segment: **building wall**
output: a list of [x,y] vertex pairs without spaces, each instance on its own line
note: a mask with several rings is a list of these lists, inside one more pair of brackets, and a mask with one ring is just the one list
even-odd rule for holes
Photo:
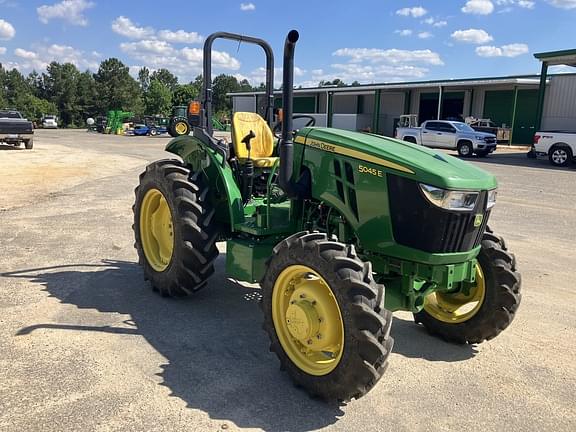
[[561,130],[576,131],[576,75],[553,76],[546,90],[542,122],[541,128],[545,130]]
[[333,112],[340,114],[357,114],[357,95],[351,95],[333,94]]
[[377,133],[388,136],[394,136],[394,123],[395,119],[399,119],[400,115],[403,115],[404,107],[405,94],[403,93],[382,92],[381,97],[380,113],[378,129]]
[[232,97],[233,105],[233,112],[255,112],[256,108],[256,98],[253,96],[244,96],[240,97]]

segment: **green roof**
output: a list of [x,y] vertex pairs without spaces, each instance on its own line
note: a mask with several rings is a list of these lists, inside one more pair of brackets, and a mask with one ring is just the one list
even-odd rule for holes
[[541,61],[548,63],[550,65],[561,65],[576,66],[576,49],[568,49],[570,50],[548,51],[550,52],[535,53],[534,57]]

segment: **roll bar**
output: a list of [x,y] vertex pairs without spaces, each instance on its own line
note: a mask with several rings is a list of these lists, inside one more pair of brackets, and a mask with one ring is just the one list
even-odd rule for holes
[[212,48],[213,42],[217,39],[226,39],[258,45],[264,50],[266,57],[266,98],[265,119],[272,129],[273,121],[274,58],[272,49],[266,41],[258,38],[225,32],[218,32],[210,35],[205,41],[203,51],[203,78],[204,82],[203,86],[202,107],[200,115],[201,119],[201,127],[205,129],[209,135],[213,135],[212,118],[212,102],[213,98],[211,70],[212,66],[211,62],[212,58]]

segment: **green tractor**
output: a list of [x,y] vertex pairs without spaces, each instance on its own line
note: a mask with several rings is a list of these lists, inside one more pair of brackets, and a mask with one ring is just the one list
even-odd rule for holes
[[[461,160],[426,148],[377,135],[314,126],[314,117],[306,117],[307,126],[293,131],[293,61],[298,32],[292,29],[285,40],[283,74],[283,121],[273,129],[273,52],[268,44],[260,39],[228,33],[215,33],[206,39],[204,47],[204,85],[199,124],[190,136],[175,137],[165,149],[183,160],[167,159],[154,162],[141,174],[134,209],[135,242],[145,277],[156,291],[165,296],[185,296],[205,287],[214,270],[214,262],[219,253],[216,242],[226,241],[226,270],[228,277],[261,285],[264,327],[270,338],[271,348],[293,380],[312,394],[327,399],[348,400],[363,396],[380,380],[386,368],[393,343],[390,333],[393,311],[409,311],[429,332],[451,342],[474,344],[495,337],[512,322],[520,301],[520,279],[514,256],[507,250],[504,240],[488,229],[487,222],[496,200],[497,183],[494,176]],[[214,138],[212,126],[211,52],[214,40],[221,38],[259,45],[266,52],[267,107],[263,118],[256,113],[236,112],[232,119],[232,144]]]
[[[174,106],[172,110],[172,114],[169,120],[168,127],[168,132],[172,137],[176,137],[184,135],[189,135],[192,129],[193,128],[200,125],[200,101],[191,101],[188,106]],[[214,117],[211,117],[212,131],[230,132],[230,127],[228,124],[223,123]]]
[[169,134],[173,137],[177,137],[187,135],[191,132],[191,126],[190,120],[188,116],[188,106],[174,106],[170,117],[168,123],[167,129]]

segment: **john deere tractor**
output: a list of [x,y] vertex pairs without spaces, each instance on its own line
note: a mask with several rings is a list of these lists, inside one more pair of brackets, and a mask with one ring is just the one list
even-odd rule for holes
[[[145,277],[157,292],[165,296],[185,296],[207,286],[218,254],[217,242],[226,241],[226,274],[233,279],[261,284],[264,327],[282,366],[296,383],[314,395],[328,399],[348,400],[361,397],[374,387],[384,373],[393,343],[390,333],[393,311],[409,311],[430,333],[452,342],[474,344],[495,337],[512,322],[520,301],[520,279],[514,256],[507,250],[504,240],[489,229],[487,223],[496,201],[497,180],[490,174],[454,157],[405,142],[375,135],[314,126],[314,117],[306,117],[307,126],[293,130],[293,60],[298,31],[289,31],[284,46],[283,83],[283,121],[273,128],[273,54],[269,45],[261,39],[229,33],[214,33],[206,39],[204,47],[204,84],[199,123],[191,135],[174,138],[165,149],[181,158],[160,160],[147,166],[135,191],[134,222],[136,246]],[[259,45],[266,52],[266,108],[263,116],[249,112],[236,112],[232,118],[232,144],[214,138],[212,122],[211,54],[214,40],[221,38]]]
[[168,121],[168,125],[167,129],[169,134],[173,137],[183,136],[189,134],[191,130],[191,126],[190,119],[188,115],[187,106],[174,106],[170,117]]

